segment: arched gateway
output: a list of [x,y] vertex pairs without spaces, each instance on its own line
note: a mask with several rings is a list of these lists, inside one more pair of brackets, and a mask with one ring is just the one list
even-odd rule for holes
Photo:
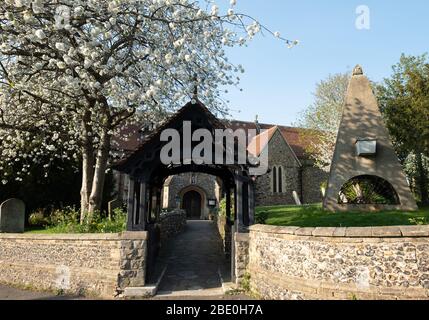
[[[243,157],[237,156],[240,144],[237,139],[233,140],[233,157],[231,157],[231,148],[226,137],[221,140],[212,138],[210,149],[206,146],[204,153],[208,150],[212,150],[210,155],[202,154],[201,147],[201,141],[188,141],[197,132],[210,132],[213,136],[216,130],[226,130],[224,124],[211,113],[197,98],[188,103],[146,138],[135,152],[115,166],[115,169],[129,175],[127,231],[148,231],[149,236],[148,259],[150,269],[153,265],[159,245],[159,236],[157,226],[161,211],[161,201],[162,189],[165,181],[168,177],[182,173],[191,172],[197,172],[209,174],[218,177],[222,184],[222,193],[226,200],[226,218],[234,233],[245,233],[250,225],[254,223],[255,206],[254,201],[254,181],[249,170],[252,166],[247,159],[252,159],[251,154],[246,154],[246,162],[242,163]],[[163,134],[167,130],[175,130],[179,144],[180,153],[174,150],[168,154],[175,153],[176,157],[167,164],[162,157],[163,151],[168,144],[172,142],[173,138],[165,141]],[[190,193],[184,195],[184,201],[191,207],[189,215],[197,215],[198,196]],[[232,270],[234,270],[234,241],[231,241],[231,256]],[[232,197],[233,193],[234,204],[231,206]],[[226,161],[219,162],[220,157]],[[233,206],[234,214],[230,211]],[[197,134],[202,138],[203,134]],[[231,275],[234,279],[234,271]],[[191,160],[189,155],[193,155]]]

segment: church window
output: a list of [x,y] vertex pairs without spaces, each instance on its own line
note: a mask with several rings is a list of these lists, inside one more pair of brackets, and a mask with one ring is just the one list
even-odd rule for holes
[[277,168],[275,167],[273,167],[272,174],[273,191],[273,193],[277,193]]

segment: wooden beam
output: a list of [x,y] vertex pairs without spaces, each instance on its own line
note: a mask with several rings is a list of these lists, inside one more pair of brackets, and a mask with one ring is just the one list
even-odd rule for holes
[[255,222],[255,184],[253,183],[249,183],[248,185],[249,191],[248,189],[249,216],[249,225],[253,225]]
[[140,201],[139,216],[138,223],[139,227],[142,231],[146,229],[147,215],[147,197],[146,199],[147,191],[147,186],[146,182],[141,182],[140,185]]
[[235,230],[239,233],[243,226],[243,183],[241,180],[237,179],[236,180],[236,226]]
[[135,182],[133,178],[129,176],[128,196],[127,209],[127,230],[132,232],[133,228],[134,211],[135,203],[135,193],[134,186]]

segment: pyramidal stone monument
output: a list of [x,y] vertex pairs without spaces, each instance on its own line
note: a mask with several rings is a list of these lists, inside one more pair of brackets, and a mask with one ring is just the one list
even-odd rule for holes
[[329,181],[324,200],[323,207],[330,211],[364,211],[397,210],[413,211],[418,209],[407,180],[392,144],[368,78],[364,75],[361,66],[356,66],[353,72],[346,95],[345,104],[338,134],[330,172]]

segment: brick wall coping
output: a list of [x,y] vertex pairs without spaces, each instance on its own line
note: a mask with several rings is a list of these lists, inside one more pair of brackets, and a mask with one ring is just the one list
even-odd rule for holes
[[0,233],[0,240],[7,239],[15,239],[38,240],[72,240],[76,241],[83,240],[108,240],[112,241],[119,240],[147,240],[148,236],[146,231],[138,232],[134,232],[126,231],[121,233],[117,233],[79,234],[34,234],[26,233],[22,234],[10,233]]
[[314,227],[310,228],[294,227],[287,227],[264,225],[254,225],[249,228],[251,232],[260,232],[276,234],[282,234],[300,236],[304,236],[341,238],[395,238],[408,237],[406,238],[415,237],[429,237],[429,225],[417,226],[400,226],[378,227]]

